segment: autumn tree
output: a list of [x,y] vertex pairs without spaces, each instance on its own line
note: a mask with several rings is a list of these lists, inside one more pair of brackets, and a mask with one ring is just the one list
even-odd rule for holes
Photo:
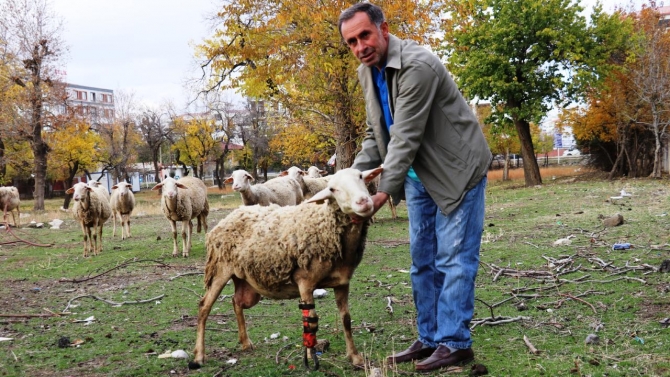
[[[308,114],[317,115],[335,137],[338,169],[352,165],[365,122],[364,104],[356,74],[358,63],[341,40],[337,26],[337,20],[342,10],[354,3],[330,0],[316,2],[304,0],[245,0],[225,3],[216,14],[217,28],[211,37],[204,40],[195,50],[203,70],[203,92],[239,87],[244,96],[264,100],[272,100],[281,104],[291,118],[300,118]],[[392,33],[402,38],[409,37],[424,45],[436,47],[437,41],[434,37],[440,8],[435,0],[419,1],[386,1],[382,4]]]
[[100,161],[104,170],[111,170],[116,179],[130,181],[130,177],[129,170],[137,158],[137,151],[138,147],[142,142],[141,137],[137,130],[136,124],[137,116],[137,104],[134,97],[134,93],[120,91],[115,94],[115,116],[111,123],[98,123],[93,125],[94,130],[98,132],[102,139]]
[[204,178],[204,169],[206,162],[216,154],[218,150],[218,144],[214,137],[216,128],[214,120],[206,117],[194,117],[190,119],[179,117],[175,122],[172,129],[174,140],[173,149],[179,152],[179,158],[183,163],[188,164],[193,168],[195,177]]
[[242,112],[229,100],[225,100],[219,95],[212,93],[208,96],[205,96],[207,110],[214,116],[215,122],[215,133],[214,138],[219,145],[218,153],[215,157],[215,167],[213,173],[213,177],[215,182],[219,188],[223,188],[223,182],[225,178],[225,162],[231,151],[231,147],[238,133],[238,123],[242,118]]
[[446,9],[450,11],[442,23],[445,39],[444,51],[448,56],[448,65],[467,98],[483,98],[493,104],[493,117],[510,119],[513,123],[521,145],[525,182],[528,187],[542,183],[533,145],[530,124],[539,123],[552,103],[565,104],[581,98],[587,85],[593,83],[611,68],[608,60],[625,38],[621,21],[617,16],[604,14],[600,6],[594,8],[589,23],[581,13],[584,9],[572,0],[476,0],[465,2],[454,0],[447,0]]
[[43,210],[45,193],[47,169],[47,158],[50,148],[43,137],[43,130],[47,126],[44,115],[45,105],[52,91],[51,84],[56,81],[55,73],[55,64],[65,51],[61,40],[62,22],[55,17],[46,0],[5,0],[0,6],[0,35],[6,36],[7,49],[23,63],[22,72],[15,72],[13,76],[15,83],[24,88],[28,106],[22,109],[22,113],[26,115],[26,123],[22,129],[24,138],[30,143],[34,159],[33,170],[35,184],[34,191],[34,210]]
[[[630,71],[633,92],[641,104],[645,106],[647,111],[630,114],[635,122],[648,128],[653,133],[655,146],[654,153],[653,167],[650,177],[661,178],[662,170],[663,140],[667,138],[668,130],[670,123],[670,34],[666,26],[661,24],[661,19],[653,1],[648,5],[643,6],[640,12],[634,15],[635,19],[635,27],[641,37]],[[638,115],[647,115],[642,117]]]
[[[45,140],[53,147],[49,157],[49,173],[53,178],[64,181],[66,188],[72,187],[74,176],[84,171],[94,169],[97,164],[101,137],[91,129],[90,123],[82,117],[70,113],[59,116],[52,131],[45,134]],[[67,194],[62,208],[68,209],[72,196]]]

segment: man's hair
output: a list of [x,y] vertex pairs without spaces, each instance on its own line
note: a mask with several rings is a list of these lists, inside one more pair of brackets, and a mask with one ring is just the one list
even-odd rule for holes
[[343,22],[347,21],[354,17],[356,13],[363,12],[367,14],[371,22],[375,24],[378,28],[385,21],[385,17],[381,8],[375,5],[368,2],[360,2],[353,5],[342,12],[339,17],[338,22],[338,27],[341,37],[342,35],[341,28]]

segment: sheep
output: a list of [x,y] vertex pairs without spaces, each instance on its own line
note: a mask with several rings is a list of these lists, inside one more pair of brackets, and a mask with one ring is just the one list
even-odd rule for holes
[[[380,180],[381,176],[377,176],[377,177],[369,182],[367,186],[370,194],[373,195],[377,193],[378,187]],[[387,202],[391,211],[391,217],[393,220],[397,219],[397,210],[394,201],[390,195]],[[374,216],[371,220],[374,224],[375,220],[375,217]]]
[[120,182],[112,187],[113,191],[110,199],[110,203],[113,219],[113,237],[115,237],[117,217],[117,213],[121,224],[122,241],[123,240],[131,237],[130,226],[130,217],[135,205],[135,198],[131,188],[133,186],[126,182]]
[[328,172],[326,170],[322,170],[315,166],[310,166],[307,171],[307,177],[314,178],[319,178],[323,176],[327,176]]
[[187,176],[176,180],[170,177],[166,178],[160,183],[154,186],[151,190],[157,190],[162,188],[161,205],[164,215],[171,223],[173,239],[173,257],[178,256],[177,235],[177,230],[176,221],[182,221],[182,257],[188,257],[191,249],[191,237],[193,229],[192,219],[197,218],[198,223],[196,232],[200,233],[203,226],[206,234],[207,230],[207,216],[209,212],[209,206],[207,196],[207,188],[203,182],[199,179],[194,177]]
[[303,201],[303,196],[301,188],[298,182],[287,177],[280,177],[273,179],[261,184],[251,185],[254,180],[251,174],[244,170],[235,170],[223,183],[232,183],[233,190],[240,192],[242,199],[244,205],[248,206],[257,204],[263,206],[267,206],[271,204],[276,204],[281,206],[296,205]]
[[[4,222],[8,225],[7,213],[11,213],[14,224],[15,227],[20,226],[20,199],[19,192],[17,188],[13,186],[9,186],[5,187],[0,187],[0,208],[3,212],[3,218]],[[15,208],[18,215],[18,223],[13,211]]]
[[302,190],[303,195],[305,200],[310,198],[314,195],[322,190],[326,187],[331,177],[332,176],[328,176],[316,178],[308,177],[309,173],[306,172],[296,167],[292,167],[287,170],[280,173],[281,176],[287,176],[292,178],[298,182]]
[[106,187],[103,186],[101,182],[97,181],[90,181],[89,180],[88,185],[93,188],[100,194],[108,200],[106,201],[110,201],[111,197],[110,193],[109,192]]
[[[108,201],[95,189],[82,182],[76,184],[65,192],[72,195],[75,202],[73,209],[74,217],[79,220],[84,236],[84,249],[83,256],[87,257],[90,250],[96,255],[103,251],[102,240],[102,235],[103,225],[111,215],[111,208]],[[90,228],[94,228],[93,234]]]
[[204,362],[206,321],[211,309],[227,282],[232,278],[235,288],[233,306],[238,326],[238,336],[244,350],[253,348],[247,333],[243,310],[256,305],[262,295],[272,299],[300,298],[300,308],[303,312],[304,329],[303,340],[306,356],[316,357],[313,348],[316,342],[315,332],[318,327],[318,317],[314,308],[313,290],[317,288],[333,288],[344,331],[347,357],[356,365],[362,365],[363,361],[353,342],[348,304],[349,281],[362,258],[369,222],[365,220],[354,221],[349,215],[355,214],[361,217],[369,217],[375,208],[364,184],[381,173],[382,167],[364,172],[354,169],[344,169],[333,175],[327,187],[307,201],[296,206],[242,206],[232,212],[215,226],[206,236],[207,260],[205,270],[205,294],[199,303],[196,342],[193,361],[188,364],[191,369],[198,369]]

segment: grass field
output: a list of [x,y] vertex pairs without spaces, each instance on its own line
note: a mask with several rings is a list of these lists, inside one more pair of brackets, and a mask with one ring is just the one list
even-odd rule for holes
[[[511,170],[512,181],[501,182],[499,170],[490,173],[473,333],[476,363],[485,366],[492,376],[670,376],[670,329],[661,322],[670,315],[670,275],[657,271],[663,260],[670,259],[670,206],[668,180],[628,179],[605,181],[602,174],[567,167],[543,171],[543,186],[524,188],[521,168]],[[198,300],[204,292],[201,272],[204,265],[204,234],[195,235],[190,259],[173,258],[170,226],[160,213],[156,192],[138,193],[138,207],[132,216],[132,238],[121,241],[119,234],[113,240],[111,221],[105,225],[103,254],[83,259],[81,231],[70,215],[59,210],[63,199],[48,200],[46,212],[30,212],[31,203],[24,203],[22,223],[66,220],[59,230],[22,227],[13,231],[18,238],[53,246],[37,247],[20,242],[5,230],[0,231],[0,338],[13,338],[0,343],[0,376],[303,376],[300,313],[297,300],[273,301],[265,299],[245,313],[254,351],[241,352],[237,339],[237,329],[230,299],[232,286],[226,287],[208,320],[205,367],[189,372],[186,359],[158,358],[167,351],[184,350],[192,356]],[[410,282],[406,209],[402,203],[398,208],[399,219],[393,219],[385,207],[370,228],[365,257],[353,277],[350,298],[355,343],[368,362],[364,370],[356,370],[347,361],[341,327],[332,293],[316,302],[320,328],[316,338],[330,340],[330,349],[321,355],[321,368],[311,376],[370,376],[374,367],[386,376],[414,375],[411,363],[389,369],[382,361],[395,350],[406,348],[416,337]],[[210,228],[240,203],[238,194],[212,189],[209,195],[212,210],[208,222]],[[603,227],[602,219],[620,213],[625,223],[615,227]],[[468,376],[469,365],[431,374]],[[614,243],[630,243],[630,249],[612,250]],[[633,196],[613,200],[623,188]],[[586,344],[588,335],[598,336],[598,342]],[[539,350],[532,354],[529,344]]]

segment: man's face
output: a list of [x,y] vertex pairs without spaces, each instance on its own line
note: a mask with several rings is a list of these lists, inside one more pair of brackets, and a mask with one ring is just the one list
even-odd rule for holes
[[375,24],[371,22],[367,14],[363,12],[357,12],[354,17],[346,21],[341,24],[341,33],[343,38],[353,53],[359,60],[363,64],[369,67],[376,66],[380,67],[385,63],[388,45],[388,25],[384,21],[378,29]]

